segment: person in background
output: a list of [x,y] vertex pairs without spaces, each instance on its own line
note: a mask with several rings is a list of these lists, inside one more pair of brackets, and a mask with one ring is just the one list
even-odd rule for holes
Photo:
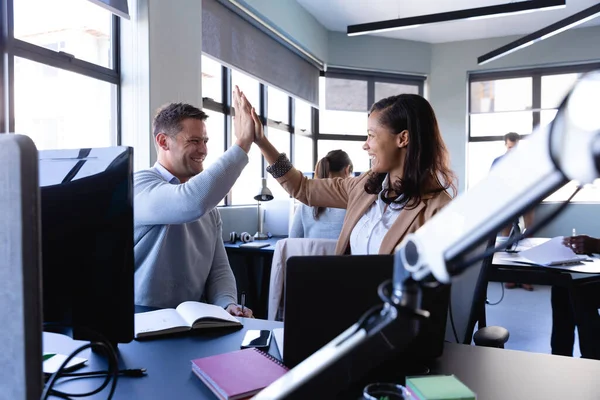
[[221,157],[205,170],[203,164],[207,151],[208,138],[205,121],[208,115],[190,104],[170,103],[158,111],[153,122],[153,131],[158,160],[152,168],[137,172],[134,176],[134,210],[135,304],[162,308],[175,307],[185,301],[204,301],[223,307],[232,315],[251,317],[252,311],[237,304],[236,282],[226,254],[222,238],[222,222],[216,206],[232,187],[248,162],[248,154],[254,138],[254,121],[247,115],[236,115],[236,142]]
[[[575,337],[575,328],[577,328],[581,357],[586,358],[600,360],[600,317],[598,312],[600,307],[600,290],[598,282],[590,282],[572,287],[552,286],[551,291],[552,319],[551,350],[553,354],[567,356],[572,356]],[[584,235],[564,237],[563,244],[579,254],[585,254],[600,253],[600,239]]]
[[371,158],[372,168],[358,177],[315,179],[309,179],[293,167],[286,155],[278,151],[265,136],[260,118],[242,93],[243,111],[252,113],[255,121],[255,141],[269,165],[267,171],[295,198],[307,205],[314,207],[330,207],[347,209],[346,215],[336,247],[335,254],[390,254],[408,233],[414,232],[452,200],[448,188],[455,194],[455,177],[449,166],[448,153],[440,133],[434,111],[428,101],[419,95],[403,94],[382,99],[371,107],[368,118],[367,139],[363,146]]
[[[504,137],[504,141],[506,152],[502,155],[494,159],[490,169],[494,167],[496,163],[506,156],[509,152],[517,146],[520,140],[520,135],[515,132],[508,132]],[[519,284],[512,282],[507,282],[503,285],[508,289],[512,289],[520,286],[524,289],[528,291],[533,291],[534,289],[533,285],[529,284]],[[534,215],[534,211],[530,211],[523,216],[523,220],[525,228],[529,228],[533,222]],[[511,230],[511,225],[503,229],[499,235],[508,237]]]
[[[337,208],[311,207],[301,204],[297,207],[289,233],[289,238],[313,238],[336,239],[339,237],[346,212],[346,210]],[[317,163],[315,170],[315,179],[338,178],[346,178],[352,175],[353,169],[353,165],[347,153],[342,150],[332,150]]]

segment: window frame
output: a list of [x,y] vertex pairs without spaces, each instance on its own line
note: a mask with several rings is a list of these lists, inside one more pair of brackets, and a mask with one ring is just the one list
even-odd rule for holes
[[[465,157],[466,166],[465,177],[467,181],[467,189],[470,184],[468,180],[470,168],[474,168],[469,163],[469,143],[493,142],[504,141],[504,135],[472,136],[471,115],[480,114],[471,112],[472,101],[471,84],[475,82],[493,81],[506,79],[523,78],[532,78],[532,108],[524,111],[532,111],[532,123],[531,132],[535,131],[541,121],[541,114],[549,108],[542,108],[542,77],[557,75],[580,73],[583,74],[600,68],[600,63],[596,62],[588,63],[547,67],[541,67],[511,70],[486,72],[473,72],[468,74],[467,85],[467,151]],[[543,200],[542,203],[564,202],[562,200]],[[600,202],[600,201],[582,201],[576,203],[589,203],[596,204]],[[526,140],[529,134],[521,134],[521,140]]]
[[[269,128],[284,131],[290,134],[290,149],[280,149],[288,154],[291,162],[295,165],[295,139],[300,136],[310,138],[312,142],[312,165],[318,161],[318,146],[319,140],[349,141],[358,141],[363,142],[367,140],[367,135],[344,135],[325,133],[320,133],[319,116],[319,108],[314,105],[310,105],[311,115],[310,129],[301,129],[296,127],[296,99],[288,93],[288,121],[280,121],[268,117],[268,85],[255,78],[259,84],[259,102],[257,111],[268,136]],[[320,74],[325,77],[360,80],[368,82],[367,104],[374,104],[375,83],[379,82],[417,86],[419,94],[423,96],[425,77],[367,71],[348,70],[337,68],[330,68],[330,72]],[[232,69],[217,59],[204,52],[202,55],[221,64],[221,83],[222,87],[220,100],[209,97],[203,97],[202,107],[221,114],[225,121],[224,127],[225,145],[223,151],[227,150],[232,145],[231,138],[232,120],[235,111],[232,105]],[[232,204],[231,190],[226,196],[222,207],[236,206],[244,206],[245,204]],[[261,179],[266,176],[266,165],[264,157],[261,157]]]
[[[418,86],[418,95],[423,96],[424,88],[425,76],[415,75],[396,74],[374,71],[370,71],[347,69],[334,67],[327,70],[327,72],[321,72],[321,77],[328,78],[367,81],[367,104],[372,105],[375,101],[375,82],[398,84],[413,86]],[[319,128],[319,110],[316,110],[316,123],[313,127],[314,131],[313,158],[315,162],[318,158],[318,144],[320,140],[349,141],[361,141],[363,142],[367,140],[367,135],[360,135],[352,134],[344,135],[321,132]],[[322,108],[326,105],[320,105]],[[365,132],[367,128],[365,125]]]
[[[594,70],[600,68],[600,63],[589,63],[583,64],[565,66],[533,68],[505,71],[483,72],[477,72],[469,73],[467,88],[467,123],[468,143],[473,142],[503,141],[505,135],[472,136],[471,127],[471,115],[476,114],[471,112],[471,84],[475,82],[493,81],[498,80],[520,78],[532,78],[532,108],[524,111],[532,111],[532,132],[539,125],[541,118],[541,112],[548,109],[542,109],[541,104],[541,95],[542,93],[541,80],[543,76],[559,75],[564,74],[589,72]],[[529,135],[522,135],[523,138]]]
[[3,59],[0,63],[0,134],[14,132],[15,125],[14,82],[14,58],[19,57],[48,66],[72,72],[116,85],[116,141],[118,147],[122,144],[121,117],[121,80],[120,57],[120,18],[112,13],[111,34],[112,69],[79,59],[75,56],[62,52],[58,52],[18,39],[14,37],[14,0],[0,0],[0,20],[3,28],[0,34],[0,49]]
[[[268,86],[254,77],[259,82],[259,102],[257,112],[267,135],[269,128],[285,131],[290,134],[290,148],[286,149],[280,149],[288,154],[292,163],[295,163],[294,144],[294,139],[296,134],[310,137],[313,141],[313,153],[315,152],[314,139],[312,132],[296,132],[294,123],[295,119],[295,98],[288,94],[288,119],[284,121],[275,120],[268,117]],[[206,53],[201,53],[206,57],[210,58],[221,64],[222,71],[221,76],[222,84],[221,99],[215,99],[208,97],[203,97],[203,108],[222,114],[225,121],[225,129],[223,133],[226,137],[223,151],[226,151],[232,144],[231,134],[235,110],[232,104],[232,90],[233,90],[231,73],[232,69],[223,64]],[[231,190],[225,197],[223,207],[234,206],[244,206],[248,204],[232,204]],[[261,155],[261,167],[260,178],[266,178],[266,165],[264,157]],[[314,115],[315,108],[311,107]],[[310,124],[314,126],[314,121]],[[239,71],[246,74],[245,71]]]

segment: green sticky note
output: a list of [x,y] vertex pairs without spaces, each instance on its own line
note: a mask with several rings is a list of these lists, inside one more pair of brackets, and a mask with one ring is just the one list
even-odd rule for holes
[[476,400],[476,395],[471,390],[453,375],[435,375],[431,376],[406,378],[406,386],[416,395],[419,400]]

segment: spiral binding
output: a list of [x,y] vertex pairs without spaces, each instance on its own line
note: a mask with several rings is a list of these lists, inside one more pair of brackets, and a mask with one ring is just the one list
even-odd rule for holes
[[254,347],[253,349],[255,350],[270,360],[283,368],[287,371],[289,371],[289,368],[284,365],[281,361],[269,354],[259,349]]

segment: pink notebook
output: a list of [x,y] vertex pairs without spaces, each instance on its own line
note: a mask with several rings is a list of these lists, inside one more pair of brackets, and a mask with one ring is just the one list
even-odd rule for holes
[[192,370],[220,399],[229,400],[243,399],[252,396],[285,374],[288,370],[283,364],[268,354],[254,348],[249,348],[241,350],[198,359],[192,360]]

